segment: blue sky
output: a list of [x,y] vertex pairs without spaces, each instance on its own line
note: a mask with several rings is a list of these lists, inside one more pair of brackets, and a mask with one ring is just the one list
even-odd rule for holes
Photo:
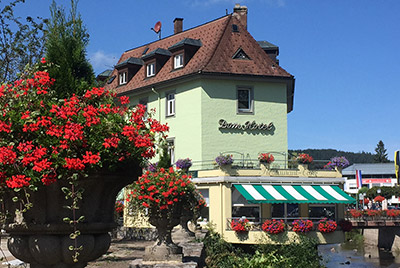
[[[373,0],[338,0],[334,1],[322,0],[248,0],[239,2],[248,7],[248,30],[256,40],[266,40],[280,46],[280,65],[296,77],[294,110],[288,116],[288,140],[290,149],[327,148],[357,152],[363,151],[373,152],[379,140],[383,140],[391,160],[395,151],[400,149],[398,110],[400,75],[400,1],[396,0],[379,1]],[[149,29],[158,21],[162,21],[162,37],[173,34],[173,20],[177,17],[184,17],[183,26],[185,30],[226,15],[226,8],[230,14],[236,1],[224,0],[170,0],[166,1],[142,0],[97,1],[79,0],[78,8],[90,35],[90,44],[86,50],[97,74],[115,64],[123,51],[156,40],[157,35]],[[16,10],[16,14],[22,17],[26,15],[48,17],[51,0],[26,0],[25,4],[20,5]],[[57,0],[58,4],[68,7],[70,0]]]

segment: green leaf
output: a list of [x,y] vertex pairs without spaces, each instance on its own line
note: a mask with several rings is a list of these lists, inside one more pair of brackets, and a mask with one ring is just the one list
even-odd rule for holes
[[19,198],[17,197],[13,197],[12,200],[14,202],[18,202]]

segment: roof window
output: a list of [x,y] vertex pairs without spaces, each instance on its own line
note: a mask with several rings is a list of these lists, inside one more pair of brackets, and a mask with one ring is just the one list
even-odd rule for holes
[[232,58],[235,59],[240,59],[251,60],[249,56],[246,54],[242,48],[239,48],[235,54],[234,54]]
[[143,61],[142,60],[138,58],[131,57],[126,60],[121,62],[114,67],[118,70],[119,80],[119,85],[123,85],[127,84],[143,65]]
[[158,48],[149,53],[143,56],[142,55],[142,59],[145,63],[146,65],[146,77],[151,77],[156,75],[158,71],[162,68],[171,56],[172,55],[170,51],[164,49]]
[[168,48],[168,50],[175,54],[174,59],[174,63],[173,68],[176,69],[184,67],[190,60],[195,54],[202,45],[202,42],[198,39],[184,38],[184,39],[175,44]]

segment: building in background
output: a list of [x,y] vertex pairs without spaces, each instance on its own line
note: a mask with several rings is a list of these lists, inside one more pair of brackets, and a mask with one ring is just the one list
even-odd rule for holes
[[[174,19],[174,34],[151,43],[124,52],[106,84],[106,89],[115,89],[119,95],[129,96],[132,105],[141,104],[146,105],[148,110],[156,109],[155,118],[171,127],[168,140],[172,164],[178,159],[189,157],[193,162],[194,182],[205,198],[208,206],[203,218],[212,223],[229,243],[258,243],[259,239],[265,236],[260,227],[263,221],[271,218],[282,219],[289,223],[298,218],[307,218],[317,221],[323,218],[339,220],[344,218],[344,205],[356,201],[341,190],[344,180],[338,170],[311,171],[303,166],[288,168],[287,114],[293,110],[294,88],[294,77],[281,67],[278,60],[279,48],[266,41],[256,41],[247,30],[247,7],[236,4],[233,13],[191,29],[183,31],[183,18]],[[248,218],[254,227],[246,239],[239,239],[230,227],[231,219]],[[234,162],[232,166],[223,170],[214,168],[214,159],[221,154],[233,154]],[[329,238],[317,232],[312,233],[322,243],[337,243],[345,239],[342,232]],[[273,153],[275,160],[270,166],[259,165],[258,157],[259,153]]]
[[192,170],[211,168],[216,156],[227,153],[234,155],[236,165],[257,165],[257,155],[262,152],[275,152],[275,164],[284,167],[287,161],[287,113],[293,110],[294,86],[294,77],[282,68],[278,63],[279,48],[266,41],[257,42],[247,30],[247,8],[236,4],[233,13],[191,29],[183,31],[183,18],[174,19],[174,34],[151,43],[124,52],[112,73],[111,78],[105,86],[109,89],[116,89],[118,94],[129,96],[133,105],[140,104],[146,105],[148,110],[156,109],[155,118],[171,127],[168,140],[173,164],[177,159],[189,157],[193,162]]

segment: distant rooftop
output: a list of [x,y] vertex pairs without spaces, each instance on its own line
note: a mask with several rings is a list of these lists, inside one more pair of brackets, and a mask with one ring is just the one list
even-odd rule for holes
[[343,177],[344,176],[355,175],[356,170],[361,170],[362,176],[367,175],[391,175],[395,174],[395,167],[394,163],[362,163],[358,164],[354,164],[342,170]]

